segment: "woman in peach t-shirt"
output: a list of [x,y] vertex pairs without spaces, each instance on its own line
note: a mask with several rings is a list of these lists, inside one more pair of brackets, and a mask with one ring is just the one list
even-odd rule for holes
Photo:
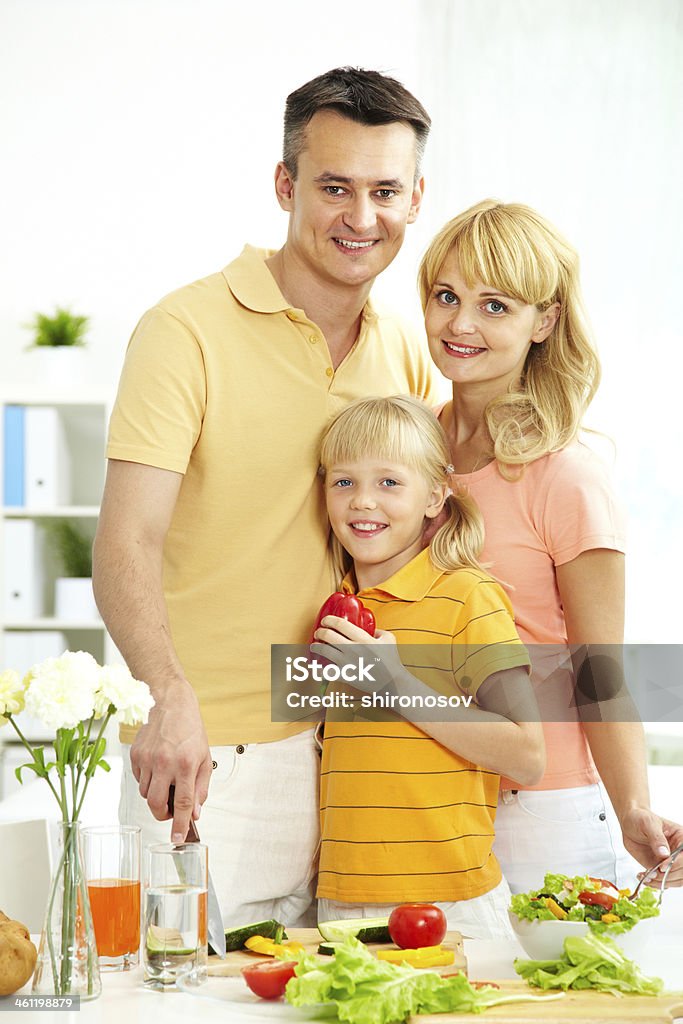
[[[524,787],[503,778],[496,822],[496,853],[513,892],[541,886],[545,871],[601,876],[625,886],[633,882],[634,866],[623,846],[644,866],[652,866],[683,840],[683,828],[650,811],[643,729],[640,722],[581,721],[572,698],[575,680],[568,645],[622,645],[624,600],[624,527],[604,466],[578,438],[581,419],[599,384],[600,368],[581,316],[577,254],[550,224],[528,207],[486,200],[450,221],[432,242],[421,264],[419,280],[431,355],[442,374],[453,382],[453,398],[438,413],[449,440],[456,487],[463,487],[479,502],[487,532],[482,560],[509,590],[520,636],[530,647],[544,724],[548,758],[546,775],[536,787]],[[683,865],[673,868],[668,880],[683,884]],[[610,797],[606,800],[598,783],[600,777]]]

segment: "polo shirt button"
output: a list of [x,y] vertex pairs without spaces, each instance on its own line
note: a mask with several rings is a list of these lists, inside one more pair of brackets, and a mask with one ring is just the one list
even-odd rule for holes
[[601,821],[605,821],[606,819],[606,813],[604,812],[600,812],[599,816],[599,820]]
[[325,372],[328,377],[332,377],[334,375],[334,371],[332,367],[328,367]]
[[315,335],[310,335],[308,341],[312,344],[316,344],[319,340],[317,336]]

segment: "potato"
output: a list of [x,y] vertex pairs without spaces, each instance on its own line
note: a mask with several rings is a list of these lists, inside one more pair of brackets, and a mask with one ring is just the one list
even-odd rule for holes
[[26,927],[19,922],[10,919],[0,911],[0,996],[10,995],[25,985],[33,973],[37,957],[37,951],[35,945],[31,942],[29,933]]

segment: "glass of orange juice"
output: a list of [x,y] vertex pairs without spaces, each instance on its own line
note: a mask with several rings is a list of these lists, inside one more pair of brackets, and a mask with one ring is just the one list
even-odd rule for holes
[[137,965],[139,961],[140,929],[140,828],[133,826],[84,827],[82,834],[84,861],[100,968],[102,970],[121,971]]

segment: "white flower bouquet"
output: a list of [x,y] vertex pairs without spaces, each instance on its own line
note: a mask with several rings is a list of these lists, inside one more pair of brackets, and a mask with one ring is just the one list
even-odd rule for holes
[[[106,746],[105,730],[112,717],[126,724],[145,724],[154,701],[147,684],[133,678],[125,666],[100,666],[89,653],[67,651],[59,657],[48,659],[34,666],[23,679],[11,668],[0,673],[0,726],[10,724],[32,759],[16,769],[17,778],[22,781],[22,772],[27,770],[44,779],[58,802],[62,821],[62,851],[51,889],[32,991],[60,995],[81,993],[82,998],[92,998],[100,992],[99,972],[87,891],[80,858],[78,820],[89,783],[98,767],[110,771],[104,757]],[[46,760],[44,746],[32,746],[13,717],[24,710],[55,732],[54,759]]]

